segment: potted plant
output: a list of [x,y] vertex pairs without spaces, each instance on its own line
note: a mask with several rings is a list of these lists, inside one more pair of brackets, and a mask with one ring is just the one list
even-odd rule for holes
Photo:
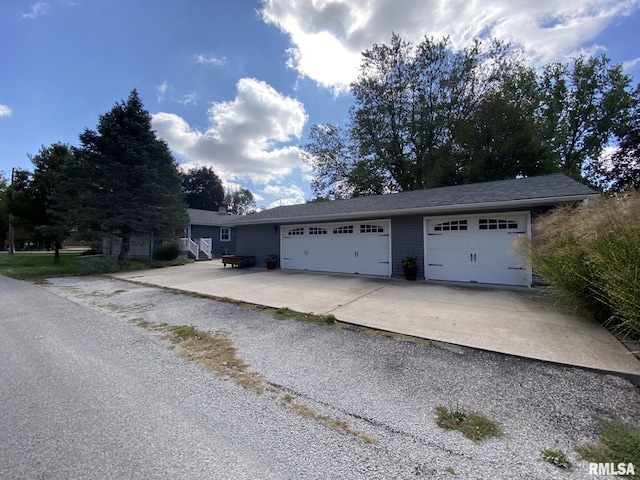
[[406,256],[400,261],[403,267],[405,278],[408,280],[416,280],[418,264],[417,266],[417,257],[413,256]]
[[277,266],[277,262],[278,258],[277,255],[271,254],[267,255],[266,254],[265,260],[267,268],[268,269],[275,269]]

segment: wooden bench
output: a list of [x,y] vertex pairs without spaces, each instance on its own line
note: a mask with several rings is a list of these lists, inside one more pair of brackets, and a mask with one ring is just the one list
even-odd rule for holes
[[228,264],[230,264],[232,268],[237,268],[254,267],[256,263],[255,256],[249,256],[227,255],[222,255],[223,268]]

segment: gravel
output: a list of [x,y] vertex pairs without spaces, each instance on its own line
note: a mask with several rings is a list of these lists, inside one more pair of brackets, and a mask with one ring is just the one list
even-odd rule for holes
[[[426,345],[399,337],[373,335],[355,328],[343,328],[295,320],[279,320],[258,310],[102,277],[58,278],[41,287],[0,277],[0,364],[0,478],[168,478],[362,479],[447,478],[480,479],[587,479],[587,463],[579,459],[573,447],[596,439],[599,417],[614,417],[640,426],[640,395],[630,382],[614,376],[444,344]],[[180,357],[159,332],[137,326],[137,320],[176,325],[193,325],[204,331],[225,332],[238,348],[238,355],[276,391],[259,395]],[[440,405],[476,410],[498,422],[506,433],[501,438],[475,443],[456,432],[442,431],[434,422],[434,409]],[[285,395],[380,441],[372,445],[342,431],[332,429],[316,419],[299,416],[283,399]],[[540,459],[543,448],[558,448],[568,454],[575,467],[566,473]]]

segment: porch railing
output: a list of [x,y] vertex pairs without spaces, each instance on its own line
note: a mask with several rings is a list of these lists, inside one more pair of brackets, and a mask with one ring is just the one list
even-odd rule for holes
[[187,238],[182,238],[182,250],[190,253],[195,259],[199,258],[201,251],[208,259],[212,259],[212,238],[202,238],[194,240]]
[[209,259],[212,259],[212,238],[200,238],[199,241],[199,250],[205,254]]

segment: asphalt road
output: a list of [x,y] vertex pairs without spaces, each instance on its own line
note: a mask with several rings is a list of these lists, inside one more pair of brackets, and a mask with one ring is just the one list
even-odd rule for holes
[[[49,285],[39,286],[0,277],[0,479],[156,479],[441,478],[504,479],[586,478],[587,466],[573,451],[574,445],[595,439],[598,418],[611,415],[640,426],[640,395],[629,382],[616,377],[447,345],[429,345],[293,320],[276,320],[270,315],[238,306],[105,278],[54,278]],[[205,331],[226,333],[238,348],[238,353],[273,391],[260,394],[243,388],[227,377],[220,377],[183,358],[159,332],[136,325],[139,320],[179,325],[192,324]],[[434,410],[437,405],[460,406],[481,412],[501,423],[505,436],[476,445],[458,433],[441,431],[434,423]],[[291,403],[304,404],[322,416],[346,423],[354,430],[379,439],[377,444],[364,443],[360,438],[293,411]],[[562,472],[540,459],[540,451],[548,446],[566,451],[576,465],[571,472]]]

